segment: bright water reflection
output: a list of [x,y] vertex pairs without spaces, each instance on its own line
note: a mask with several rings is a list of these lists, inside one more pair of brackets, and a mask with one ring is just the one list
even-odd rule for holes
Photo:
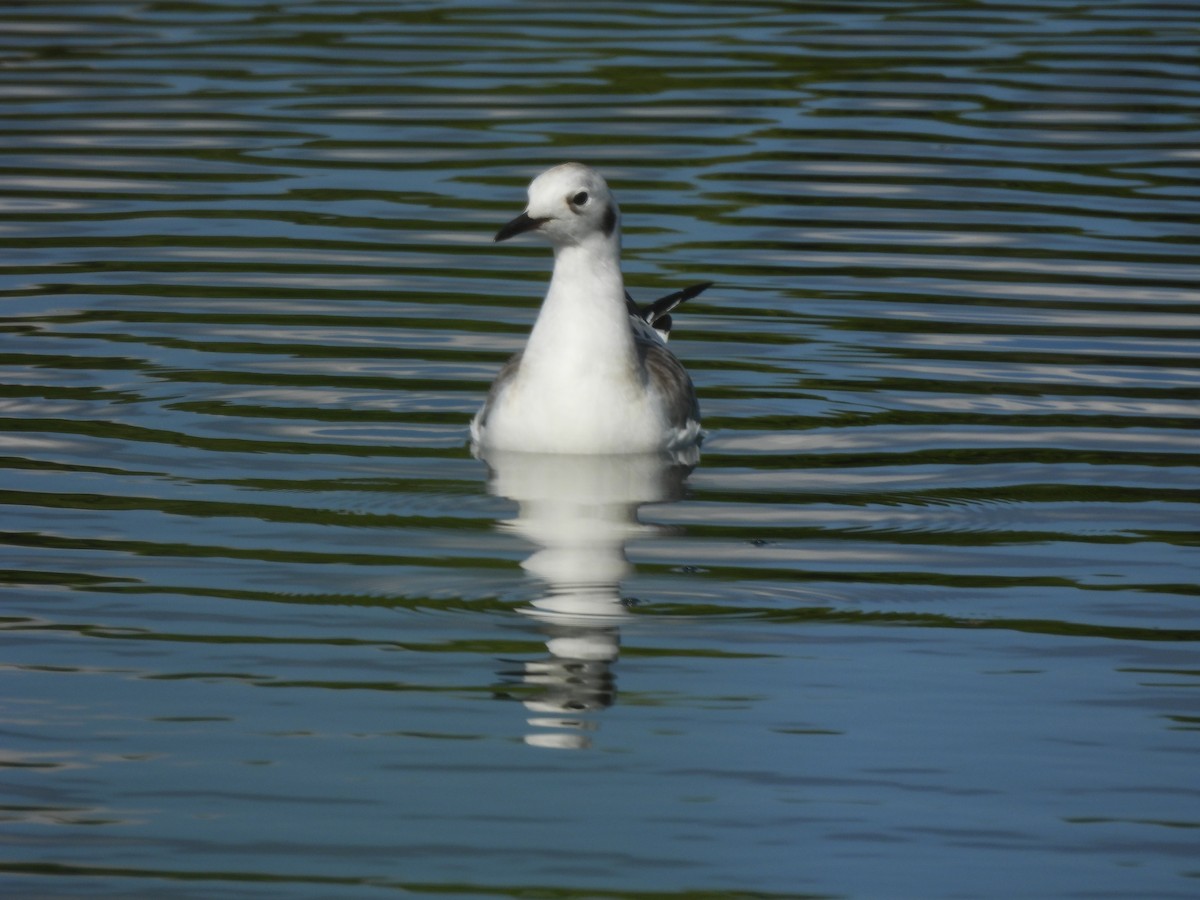
[[[1196,15],[1187,5],[1149,2],[711,3],[398,3],[393,0],[42,2],[0,8],[0,258],[0,891],[5,897],[352,898],[389,894],[636,897],[1182,897],[1196,894],[1200,483],[1199,96]],[[708,431],[703,460],[681,484],[646,465],[567,472],[586,461],[487,466],[470,455],[465,427],[496,371],[527,335],[550,268],[545,247],[490,244],[532,174],[571,157],[602,168],[623,204],[627,285],[641,301],[702,280],[715,285],[678,315],[672,344],[695,378]]]
[[[545,623],[549,657],[525,663],[521,681],[539,687],[523,704],[532,712],[563,714],[602,709],[612,704],[616,693],[612,668],[619,655],[619,625],[630,617],[621,594],[621,581],[633,573],[626,556],[626,543],[649,530],[637,521],[641,505],[680,499],[692,463],[656,454],[585,456],[515,453],[492,450],[486,456],[490,474],[488,490],[517,502],[517,516],[503,525],[537,548],[521,565],[544,583],[546,591],[521,610]],[[567,732],[535,732],[525,739],[538,746],[577,749],[592,746],[585,737]],[[540,716],[527,720],[531,726],[590,731],[596,725],[588,719]]]

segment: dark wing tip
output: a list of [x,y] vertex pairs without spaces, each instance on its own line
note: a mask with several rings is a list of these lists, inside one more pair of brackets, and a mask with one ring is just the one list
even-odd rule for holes
[[693,298],[714,285],[714,282],[702,282],[690,286],[680,291],[680,303]]
[[643,317],[652,324],[656,324],[657,320],[668,313],[681,304],[693,298],[712,286],[714,282],[705,282],[692,285],[654,301],[646,310]]

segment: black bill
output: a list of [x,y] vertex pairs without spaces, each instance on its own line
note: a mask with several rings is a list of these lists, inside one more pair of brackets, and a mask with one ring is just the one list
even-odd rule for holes
[[536,229],[546,222],[547,218],[534,218],[524,212],[505,225],[497,232],[494,238],[494,242],[500,242],[525,232]]

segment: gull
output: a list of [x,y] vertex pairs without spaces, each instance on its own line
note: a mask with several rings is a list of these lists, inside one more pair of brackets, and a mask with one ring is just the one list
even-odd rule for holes
[[667,347],[671,310],[710,285],[694,285],[641,308],[626,294],[620,266],[620,210],[606,182],[596,170],[578,163],[565,163],[541,173],[529,184],[527,209],[495,233],[497,243],[530,231],[550,241],[555,255],[550,285],[526,345],[501,370],[470,427],[474,445],[480,450],[601,454],[694,451],[702,437],[698,404],[690,375]]

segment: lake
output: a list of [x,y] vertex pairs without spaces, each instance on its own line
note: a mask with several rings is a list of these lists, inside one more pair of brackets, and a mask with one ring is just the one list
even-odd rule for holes
[[[1200,891],[1200,16],[1188,2],[590,3],[54,1],[0,6],[0,458],[3,483],[0,628],[0,893],[12,898],[367,898],[408,895],[520,898],[1192,898]],[[700,281],[715,284],[676,313],[672,345],[697,385],[708,437],[692,471],[649,457],[473,457],[466,428],[501,363],[524,343],[549,277],[551,252],[531,236],[493,244],[539,170],[569,159],[599,167],[622,203],[626,286],[643,302]]]

